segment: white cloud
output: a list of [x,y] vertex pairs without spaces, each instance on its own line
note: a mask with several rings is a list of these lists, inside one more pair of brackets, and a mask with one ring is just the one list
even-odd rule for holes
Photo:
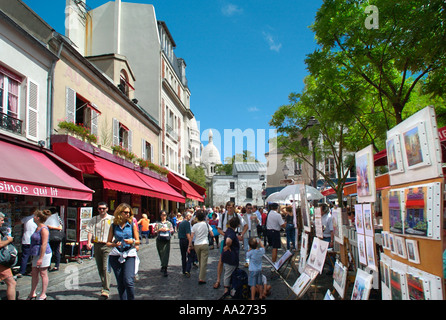
[[261,110],[256,107],[251,107],[247,109],[249,110],[247,111],[252,112],[258,112]]
[[238,6],[234,4],[229,3],[229,4],[224,5],[221,10],[223,15],[228,16],[228,17],[243,13],[243,9]]
[[264,31],[263,34],[263,36],[266,42],[268,43],[270,50],[274,51],[279,52],[282,46],[282,43],[277,43],[272,34]]

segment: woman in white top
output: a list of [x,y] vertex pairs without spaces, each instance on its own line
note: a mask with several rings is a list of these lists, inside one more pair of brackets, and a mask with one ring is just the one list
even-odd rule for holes
[[[199,273],[199,279],[198,284],[205,284],[206,282],[207,265],[209,252],[209,234],[212,238],[213,236],[212,228],[207,224],[205,220],[206,214],[203,210],[197,210],[195,214],[198,222],[194,224],[191,231],[191,235],[189,245],[189,249],[194,248],[198,258],[200,270]],[[192,244],[192,239],[194,239],[194,244]]]

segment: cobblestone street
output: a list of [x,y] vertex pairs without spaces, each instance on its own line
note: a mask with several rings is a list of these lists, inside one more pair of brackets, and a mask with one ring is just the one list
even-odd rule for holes
[[[216,279],[218,259],[218,249],[210,250],[208,265],[207,281],[206,285],[198,285],[198,268],[193,267],[190,278],[185,278],[181,272],[181,260],[178,239],[174,238],[171,243],[171,248],[168,272],[168,277],[163,277],[160,271],[160,264],[154,239],[150,239],[150,243],[142,245],[139,252],[140,262],[139,270],[135,284],[135,295],[137,300],[218,300],[222,295],[224,290],[222,286],[218,289],[214,289],[213,285]],[[81,264],[75,261],[67,263],[61,263],[59,271],[49,273],[48,300],[97,300],[100,295],[100,283],[94,259],[84,259]],[[263,271],[272,287],[272,293],[266,300],[279,300],[294,299],[285,283],[278,275],[271,272],[271,267],[264,258]],[[332,277],[324,274],[319,276],[316,283],[317,287],[317,293],[316,300],[322,300],[327,288],[332,289]],[[17,280],[17,290],[19,294],[19,299],[26,299],[29,293],[31,285],[31,276],[25,276]],[[118,300],[116,281],[112,271],[111,276],[112,287],[109,300]],[[293,285],[297,275],[288,268],[283,274],[288,275],[287,281],[289,285]],[[6,286],[0,284],[0,296],[4,298]],[[307,294],[303,299],[314,299],[314,295]],[[244,255],[243,249],[240,254],[240,260],[243,261]],[[284,253],[283,248],[279,253],[279,257]],[[267,248],[267,255],[271,256],[271,252]],[[38,290],[39,293],[41,283],[39,283]],[[311,291],[315,291],[314,286]]]

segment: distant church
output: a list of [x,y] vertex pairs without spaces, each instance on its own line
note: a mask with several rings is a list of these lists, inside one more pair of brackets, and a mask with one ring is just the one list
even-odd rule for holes
[[222,163],[220,153],[213,141],[213,135],[212,130],[209,130],[209,143],[202,149],[201,158],[201,164],[205,171],[208,194],[206,205],[213,206],[225,205],[226,201],[232,201],[237,205],[246,205],[246,203],[251,203],[257,205],[263,205],[262,192],[266,187],[266,165],[261,163],[234,163],[232,175],[217,175],[215,171],[215,166]]

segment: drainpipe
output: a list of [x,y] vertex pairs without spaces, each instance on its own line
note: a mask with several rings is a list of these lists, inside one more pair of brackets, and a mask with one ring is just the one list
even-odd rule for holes
[[47,93],[48,97],[47,102],[47,148],[51,150],[51,135],[53,131],[53,116],[54,94],[53,95],[54,88],[54,76],[55,68],[56,64],[60,58],[60,55],[64,45],[62,41],[57,52],[57,59],[52,62],[51,68],[48,74],[47,85]]

